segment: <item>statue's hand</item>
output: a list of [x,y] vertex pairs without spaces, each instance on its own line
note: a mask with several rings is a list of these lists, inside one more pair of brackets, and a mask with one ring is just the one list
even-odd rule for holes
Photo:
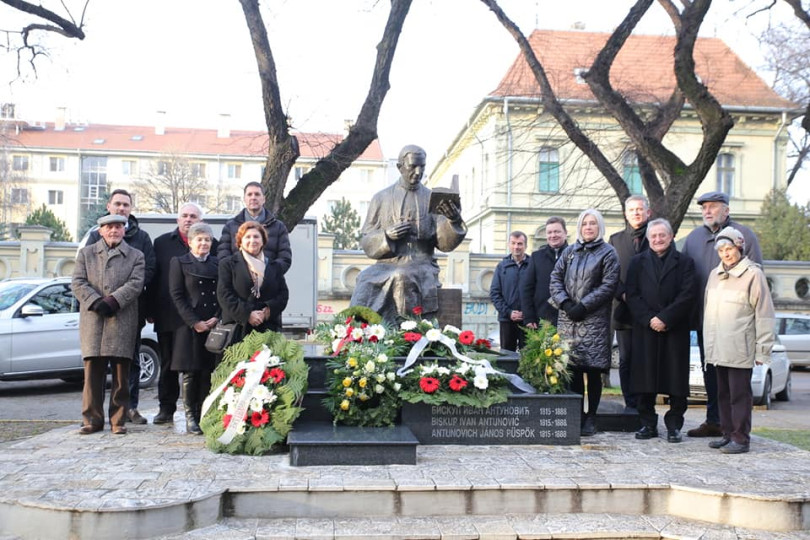
[[459,209],[452,201],[446,200],[442,200],[436,208],[437,213],[444,216],[454,223],[459,223],[463,220]]
[[410,232],[411,226],[409,222],[400,222],[389,227],[384,231],[387,237],[393,240],[397,240],[406,236]]

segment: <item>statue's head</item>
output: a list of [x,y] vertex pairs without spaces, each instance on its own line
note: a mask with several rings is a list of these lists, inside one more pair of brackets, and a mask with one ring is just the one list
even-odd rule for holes
[[406,145],[401,151],[398,158],[397,167],[404,181],[411,185],[418,184],[421,180],[425,170],[426,158],[426,153],[421,147],[414,145]]

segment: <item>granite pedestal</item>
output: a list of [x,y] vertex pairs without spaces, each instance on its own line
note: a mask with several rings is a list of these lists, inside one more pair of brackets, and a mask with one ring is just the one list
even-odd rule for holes
[[415,465],[418,440],[406,426],[397,426],[376,428],[341,426],[335,426],[330,423],[314,422],[308,422],[300,424],[296,423],[295,427],[288,435],[288,445],[290,449],[290,465],[295,466],[338,465],[390,465],[394,464]]

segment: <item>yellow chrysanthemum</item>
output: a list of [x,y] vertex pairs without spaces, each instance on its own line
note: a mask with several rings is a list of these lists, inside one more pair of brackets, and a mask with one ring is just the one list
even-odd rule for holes
[[544,352],[547,357],[551,357],[553,353],[551,349],[546,349]]
[[358,363],[357,359],[353,357],[350,357],[347,362],[349,367],[353,368],[357,367]]
[[369,399],[369,396],[365,393],[360,393],[358,396],[361,401],[365,401]]
[[351,386],[352,382],[352,379],[349,377],[347,377],[343,379],[342,383],[344,387],[348,387]]
[[554,351],[554,355],[557,356],[561,356],[563,351],[562,350],[562,349],[558,347]]
[[365,388],[367,384],[367,379],[364,377],[358,381],[358,385],[362,388]]
[[347,400],[343,400],[340,404],[340,408],[345,411],[349,409],[350,405],[349,401]]
[[350,387],[345,389],[345,395],[348,397],[352,397],[354,394],[354,389]]
[[546,366],[546,374],[550,375],[553,374],[553,370],[552,366],[548,365],[550,366]]
[[555,334],[551,339],[553,340],[551,341],[555,343],[558,342],[560,340],[560,336],[557,334]]
[[559,382],[558,381],[557,377],[552,375],[549,379],[550,384],[555,385]]

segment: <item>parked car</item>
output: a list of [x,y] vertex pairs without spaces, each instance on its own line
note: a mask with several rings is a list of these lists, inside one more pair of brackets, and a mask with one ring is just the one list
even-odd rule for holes
[[[83,382],[83,362],[81,357],[79,335],[79,306],[70,287],[70,277],[58,278],[17,278],[0,281],[0,381],[58,378],[70,382]],[[147,324],[141,333],[142,341],[140,352],[141,369],[140,384],[143,388],[154,384],[159,376],[160,365],[156,335],[151,324]]]
[[[756,365],[753,370],[751,383],[754,400],[754,405],[763,405],[770,409],[772,399],[783,401],[789,401],[791,397],[791,384],[790,363],[785,346],[781,344],[778,339],[773,347],[770,364]],[[691,335],[690,362],[690,390],[691,398],[698,398],[705,399],[706,395],[703,373],[697,341],[697,333],[693,331]]]
[[787,350],[787,354],[793,368],[805,368],[810,367],[810,315],[780,312],[777,312],[777,331],[781,342]]

